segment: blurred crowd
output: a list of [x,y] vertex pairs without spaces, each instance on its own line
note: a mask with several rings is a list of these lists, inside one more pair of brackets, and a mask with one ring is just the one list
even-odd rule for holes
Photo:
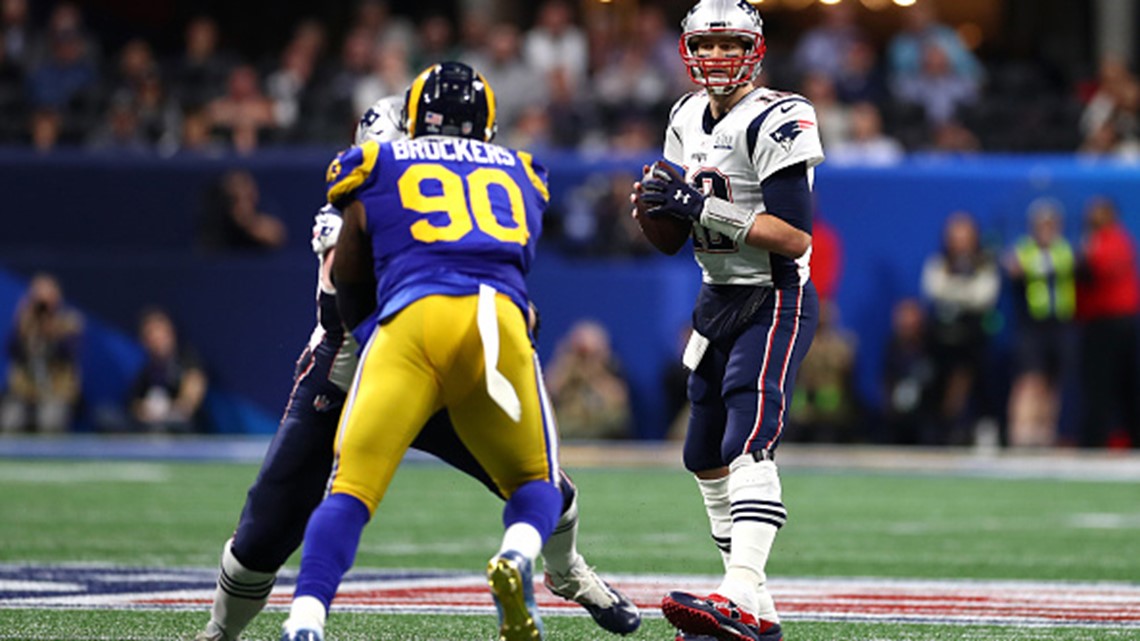
[[[494,22],[482,11],[408,19],[385,0],[358,0],[346,29],[335,31],[318,19],[300,19],[280,50],[240,55],[225,45],[240,38],[206,15],[187,20],[180,51],[159,51],[143,37],[133,37],[113,49],[103,44],[76,3],[56,1],[43,24],[33,23],[27,0],[3,0],[0,24],[0,143],[47,150],[62,146],[117,153],[198,154],[249,153],[261,147],[304,144],[341,146],[349,140],[354,121],[378,98],[403,92],[420,68],[443,59],[462,59],[483,72],[497,91],[501,140],[513,147],[642,152],[657,148],[669,105],[691,86],[677,56],[679,18],[655,3],[642,2],[633,12],[590,10],[568,0],[546,0],[535,7],[533,23]],[[933,5],[926,1],[900,11],[901,28],[887,37],[867,33],[852,2],[819,7],[819,23],[798,34],[777,33],[784,47],[770,46],[762,82],[803,93],[816,104],[827,154],[837,163],[891,163],[910,150],[1044,150],[1137,155],[1140,85],[1124,60],[1106,56],[1099,74],[1073,85],[1032,60],[980,61],[954,28],[939,21]]]
[[[890,320],[892,330],[883,355],[878,407],[862,408],[854,393],[853,376],[857,342],[834,322],[834,302],[826,305],[817,337],[802,367],[793,418],[800,422],[789,438],[820,441],[1028,448],[1055,446],[1106,447],[1140,447],[1140,280],[1134,239],[1121,222],[1116,203],[1100,195],[1085,202],[1079,243],[1066,238],[1064,206],[1051,196],[1035,199],[1028,208],[1025,232],[1003,248],[985,245],[974,215],[964,211],[952,212],[945,221],[941,248],[928,256],[920,276],[921,297],[896,301]],[[1009,310],[999,306],[1004,292]],[[1003,329],[1007,310],[1013,320]]]

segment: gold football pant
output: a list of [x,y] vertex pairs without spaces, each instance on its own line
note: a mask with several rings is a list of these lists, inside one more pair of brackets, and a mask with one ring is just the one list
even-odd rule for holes
[[[523,483],[538,480],[559,483],[556,427],[522,311],[506,296],[487,288],[480,296],[429,296],[412,303],[374,331],[365,348],[338,427],[331,493],[345,493],[360,499],[372,513],[381,501],[404,454],[428,418],[441,408],[447,408],[457,434],[507,498]],[[517,396],[517,422],[509,414],[511,403],[493,399],[488,387],[488,374],[509,384],[508,396]],[[484,351],[497,343],[498,351]]]

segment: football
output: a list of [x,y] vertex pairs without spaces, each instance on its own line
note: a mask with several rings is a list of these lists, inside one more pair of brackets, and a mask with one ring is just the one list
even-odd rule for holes
[[674,255],[683,247],[690,236],[692,225],[691,221],[679,219],[673,216],[650,217],[646,212],[648,206],[639,198],[634,198],[634,204],[633,217],[638,223],[643,233],[653,246],[665,254]]

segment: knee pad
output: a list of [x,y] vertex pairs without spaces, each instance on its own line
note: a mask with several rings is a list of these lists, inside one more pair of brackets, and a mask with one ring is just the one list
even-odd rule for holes
[[733,522],[744,520],[766,523],[780,529],[787,520],[787,511],[782,502],[782,490],[777,468],[774,462],[770,460],[757,461],[749,454],[736,458],[730,466],[729,485],[729,493]]
[[769,500],[780,500],[782,489],[776,465],[773,460],[765,460],[757,461],[751,453],[739,456],[730,463],[729,488],[730,497],[733,493],[749,488],[754,492],[762,493],[767,496]]

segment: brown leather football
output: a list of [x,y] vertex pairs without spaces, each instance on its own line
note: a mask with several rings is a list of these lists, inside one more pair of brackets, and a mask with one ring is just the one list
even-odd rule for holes
[[639,189],[635,189],[634,209],[632,215],[638,223],[643,233],[653,246],[665,254],[674,255],[683,248],[691,233],[692,222],[669,215],[651,217],[645,211],[649,208],[639,197]]

